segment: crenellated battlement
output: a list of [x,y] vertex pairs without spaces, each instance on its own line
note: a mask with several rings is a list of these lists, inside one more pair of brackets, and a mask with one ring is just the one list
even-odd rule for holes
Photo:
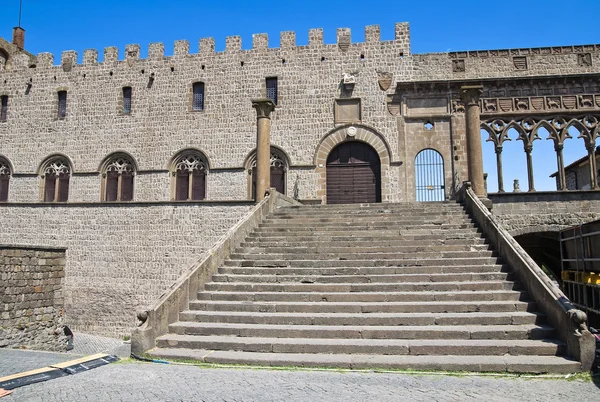
[[[165,45],[159,42],[149,44],[147,60],[152,61],[160,61],[168,58],[176,60],[195,55],[203,57],[221,54],[229,55],[237,53],[247,55],[268,51],[290,52],[314,49],[332,49],[337,48],[341,52],[346,52],[351,47],[360,47],[361,49],[379,46],[384,43],[397,47],[403,56],[410,54],[410,35],[408,23],[396,23],[395,28],[395,38],[390,41],[381,41],[380,29],[379,25],[365,26],[365,42],[352,42],[351,32],[350,28],[338,28],[336,34],[337,40],[335,44],[324,44],[324,32],[322,28],[310,29],[308,33],[308,45],[297,46],[296,33],[292,31],[285,31],[280,33],[280,46],[276,48],[270,48],[268,34],[262,33],[252,35],[252,48],[247,50],[242,49],[242,36],[229,36],[225,38],[225,49],[221,52],[215,51],[215,39],[211,37],[199,39],[198,53],[190,54],[190,42],[186,40],[177,40],[174,44],[174,51],[172,56],[165,56]],[[113,64],[119,61],[132,61],[145,60],[140,58],[141,48],[139,44],[131,44],[126,46],[122,55],[117,47],[105,47],[103,53],[103,61],[99,62],[99,51],[95,49],[85,49],[81,65]],[[53,54],[40,52],[37,56],[37,68],[46,68],[54,66],[55,58]],[[65,51],[61,54],[60,65],[74,66],[78,64],[78,53],[74,51]]]

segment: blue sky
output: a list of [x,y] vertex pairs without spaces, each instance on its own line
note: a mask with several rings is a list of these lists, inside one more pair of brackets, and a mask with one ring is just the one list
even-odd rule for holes
[[[364,25],[380,24],[383,41],[393,39],[395,22],[408,21],[411,26],[412,53],[420,53],[486,49],[555,46],[578,44],[600,43],[597,18],[600,13],[600,0],[552,0],[454,1],[355,1],[351,0],[205,1],[105,0],[101,1],[69,0],[23,0],[22,26],[26,29],[26,49],[33,53],[52,52],[58,61],[63,50],[76,50],[81,57],[84,49],[93,48],[100,50],[108,46],[117,46],[122,52],[126,44],[139,43],[142,48],[142,58],[147,52],[147,45],[152,42],[164,42],[167,55],[172,54],[174,40],[189,39],[192,52],[196,52],[199,37],[215,37],[217,50],[224,49],[226,36],[241,35],[243,48],[251,47],[252,33],[269,33],[271,47],[279,47],[279,31],[296,31],[298,44],[307,44],[309,28],[324,28],[325,43],[335,43],[336,27],[352,28],[352,41],[364,41]],[[557,169],[552,142],[542,139],[534,144],[534,158],[537,190],[554,189],[556,184],[547,176]],[[505,189],[512,189],[512,180],[519,177],[522,190],[527,188],[525,156],[520,140],[504,144]],[[13,27],[18,24],[19,0],[0,0],[0,36],[10,39]],[[485,170],[490,174],[489,191],[495,190],[495,159],[492,143],[484,143]],[[565,144],[565,162],[569,163],[586,154],[582,140],[573,138]]]

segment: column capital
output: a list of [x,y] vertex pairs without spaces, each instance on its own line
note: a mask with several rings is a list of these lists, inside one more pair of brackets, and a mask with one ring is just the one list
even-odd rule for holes
[[460,90],[461,99],[466,106],[470,106],[479,105],[479,99],[483,92],[483,86],[479,85],[474,86],[462,86]]
[[253,109],[256,109],[257,114],[257,118],[270,118],[270,114],[275,108],[275,104],[269,99],[263,98],[255,99],[251,100]]

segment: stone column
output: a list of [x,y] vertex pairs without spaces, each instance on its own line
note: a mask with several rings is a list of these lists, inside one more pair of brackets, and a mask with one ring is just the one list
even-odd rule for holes
[[486,197],[483,174],[483,165],[482,148],[480,126],[480,108],[479,101],[483,86],[463,86],[461,89],[461,97],[465,105],[466,129],[468,161],[468,178],[476,195],[480,197]]
[[274,103],[268,99],[256,99],[251,101],[253,108],[256,108],[257,118],[256,173],[256,201],[257,203],[264,199],[265,193],[270,186],[270,114],[275,108]]
[[526,145],[525,147],[525,151],[527,160],[528,180],[528,192],[535,192],[534,180],[533,165],[531,151],[532,153],[532,145]]
[[596,161],[595,150],[595,143],[588,142],[586,145],[586,148],[588,152],[588,160],[590,180],[590,189],[594,190],[598,188],[597,179]]
[[503,174],[502,157],[502,153],[503,147],[501,146],[496,146],[495,148],[497,163],[497,174],[498,186],[498,190],[499,194],[504,192],[503,183]]
[[566,184],[565,170],[564,167],[563,153],[564,143],[555,144],[555,149],[557,157],[558,175],[558,190],[562,191],[567,189]]

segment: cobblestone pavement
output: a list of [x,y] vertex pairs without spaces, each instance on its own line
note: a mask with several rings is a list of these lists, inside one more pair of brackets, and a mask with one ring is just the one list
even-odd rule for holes
[[74,336],[73,349],[67,352],[68,354],[85,355],[89,355],[99,353],[103,353],[117,355],[121,357],[129,357],[131,348],[129,343],[124,342],[123,340],[76,332]]
[[0,349],[0,377],[6,376],[40,368],[53,364],[75,359],[82,356],[64,353],[50,352],[31,351],[8,349]]
[[[25,401],[249,401],[378,401],[519,401],[600,401],[600,391],[595,383],[589,382],[548,379],[497,378],[471,376],[463,377],[444,375],[423,375],[388,373],[329,371],[305,371],[227,368],[203,368],[186,365],[167,365],[126,361],[101,367],[85,372],[15,389],[12,395],[2,398],[2,402]],[[4,352],[0,357],[2,361],[9,356]]]

